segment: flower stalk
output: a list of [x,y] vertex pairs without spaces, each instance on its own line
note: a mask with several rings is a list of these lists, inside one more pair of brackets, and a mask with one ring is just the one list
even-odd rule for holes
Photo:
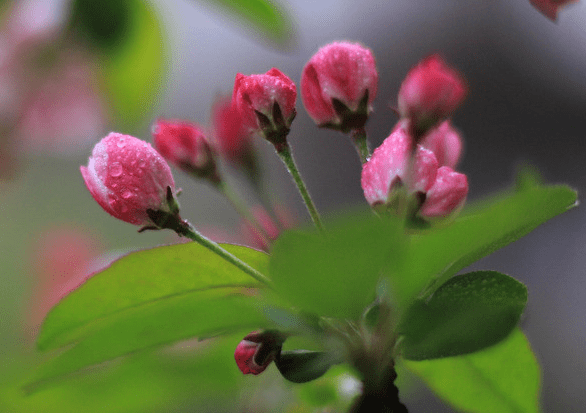
[[368,147],[367,136],[364,126],[351,131],[351,138],[354,145],[356,149],[362,164],[366,163],[370,157],[371,153]]
[[319,214],[316,208],[301,176],[292,155],[289,145],[286,142],[284,145],[276,146],[277,153],[284,163],[287,169],[293,178],[294,181],[297,186],[309,213],[315,225],[320,231],[325,230]]
[[159,228],[164,228],[173,230],[179,235],[190,239],[205,247],[225,260],[243,271],[259,282],[272,289],[273,285],[270,279],[240,259],[223,248],[215,242],[207,238],[200,233],[187,221],[182,219],[176,214],[170,214],[164,217],[157,218],[157,211],[148,210],[149,214],[153,217],[153,220],[159,220],[158,224]]

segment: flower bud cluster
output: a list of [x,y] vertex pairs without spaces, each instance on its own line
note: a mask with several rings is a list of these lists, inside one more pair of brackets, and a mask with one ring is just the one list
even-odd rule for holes
[[451,215],[459,210],[464,203],[468,190],[467,176],[453,171],[451,167],[440,164],[432,151],[418,144],[413,150],[413,141],[404,125],[399,125],[375,152],[363,168],[361,182],[365,196],[370,205],[379,210],[391,209],[400,213],[406,212],[411,218],[416,217],[429,221],[434,221]]
[[361,182],[367,201],[378,210],[391,210],[412,219],[421,219],[428,222],[452,216],[463,206],[468,192],[468,184],[466,176],[454,171],[462,151],[462,140],[448,118],[461,103],[466,95],[466,88],[463,80],[454,70],[448,67],[438,55],[432,55],[422,61],[408,73],[401,86],[398,98],[400,119],[390,135],[363,166]]
[[[372,51],[361,45],[347,42],[336,42],[321,48],[304,67],[301,79],[301,93],[307,111],[318,125],[364,137],[361,183],[367,202],[380,213],[392,212],[412,223],[430,223],[454,216],[464,204],[468,191],[467,176],[454,170],[462,152],[462,140],[448,118],[461,103],[466,93],[464,81],[436,55],[427,58],[409,72],[401,86],[398,98],[400,119],[387,139],[369,156],[364,127],[370,113],[377,90],[378,76]],[[296,112],[295,106],[297,90],[292,80],[275,67],[263,74],[243,75],[237,73],[231,99],[218,101],[212,111],[214,140],[208,140],[203,128],[187,121],[159,119],[153,127],[154,150],[151,145],[136,138],[118,133],[110,133],[95,146],[87,165],[80,168],[85,183],[95,200],[110,214],[124,221],[147,228],[170,228],[199,242],[255,278],[270,286],[270,280],[217,245],[199,236],[187,222],[180,219],[174,180],[166,160],[190,174],[210,181],[230,197],[218,172],[217,161],[219,157],[245,168],[253,176],[255,169],[255,158],[251,140],[252,135],[259,134],[273,144],[290,170],[294,165],[286,139]],[[239,368],[244,374],[261,374],[274,360],[284,377],[296,382],[316,378],[330,367],[317,352],[280,353],[286,335],[275,330],[249,333],[237,346],[234,357]],[[266,251],[287,222],[279,216],[277,221],[263,210],[245,210],[242,215],[248,220],[244,226],[250,233],[251,243]],[[317,227],[321,229],[318,213],[306,192],[304,198]],[[320,358],[322,370],[305,368]],[[304,186],[300,175],[292,173],[300,189]]]

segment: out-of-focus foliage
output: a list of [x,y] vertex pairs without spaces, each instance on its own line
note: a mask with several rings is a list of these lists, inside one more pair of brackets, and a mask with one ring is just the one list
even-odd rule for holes
[[201,0],[225,11],[242,21],[252,28],[262,36],[280,48],[291,46],[294,41],[295,34],[293,30],[293,24],[285,9],[281,6],[269,0]]
[[462,356],[423,361],[403,361],[404,365],[423,379],[436,394],[460,410],[475,413],[512,413],[517,412],[536,413],[540,411],[539,406],[540,371],[537,361],[523,333],[517,328],[507,339],[496,345],[482,351]]

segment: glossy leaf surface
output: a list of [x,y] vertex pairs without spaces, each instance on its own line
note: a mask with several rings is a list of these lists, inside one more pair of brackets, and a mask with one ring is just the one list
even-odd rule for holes
[[[79,288],[67,296],[55,307],[51,310],[44,321],[37,343],[41,350],[56,348],[89,335],[92,329],[92,323],[97,323],[102,326],[108,323],[109,317],[120,317],[124,311],[132,311],[140,313],[142,306],[150,312],[158,305],[163,305],[165,301],[180,300],[183,295],[195,295],[206,301],[216,296],[223,296],[217,292],[222,290],[227,294],[232,294],[239,289],[260,287],[259,283],[237,268],[199,244],[188,243],[155,248],[148,250],[134,252],[114,262],[107,268],[91,277]],[[268,257],[265,253],[241,246],[224,245],[225,248],[260,271],[266,273]]]
[[506,275],[493,271],[479,271],[454,277],[439,288],[428,301],[420,300],[415,301],[402,321],[400,328],[403,338],[401,345],[401,356],[411,360],[421,360],[460,355],[474,352],[497,343],[509,335],[518,322],[527,300],[527,290],[523,284]]
[[434,283],[428,291],[428,295],[463,268],[524,236],[541,224],[575,206],[577,197],[576,192],[566,185],[532,187],[489,203],[485,206],[475,208],[473,212],[464,214],[446,227],[413,235],[409,251],[408,263],[405,267],[405,272],[391,279],[396,291],[397,300],[405,306],[434,279]]

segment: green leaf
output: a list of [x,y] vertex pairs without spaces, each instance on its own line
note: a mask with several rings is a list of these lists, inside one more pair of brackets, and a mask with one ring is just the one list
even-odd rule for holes
[[[114,48],[107,53],[103,53],[100,67],[101,71],[101,82],[106,93],[112,116],[118,128],[129,131],[136,130],[139,125],[153,111],[155,103],[159,100],[166,68],[165,41],[161,24],[155,11],[150,3],[140,0],[123,0],[126,15],[124,25],[123,38],[115,38]],[[99,23],[110,28],[111,21]]]
[[284,8],[268,0],[205,0],[206,2],[218,7],[246,23],[263,36],[277,45],[283,47],[290,46],[293,42],[294,36],[292,20]]
[[391,282],[396,291],[396,297],[404,309],[413,299],[434,278],[434,283],[428,290],[428,295],[460,270],[487,255],[524,236],[541,224],[555,216],[564,212],[576,205],[577,193],[570,188],[562,185],[554,186],[530,187],[489,204],[459,218],[448,226],[412,236],[408,260],[404,273],[391,273]]
[[327,353],[307,350],[295,350],[291,351],[282,351],[275,361],[276,366],[283,377],[289,381],[296,383],[303,383],[315,380],[323,376],[334,363],[332,356]]
[[404,366],[419,375],[438,396],[458,409],[471,413],[536,413],[540,411],[539,406],[540,373],[538,364],[523,333],[517,329],[503,342],[479,352],[463,356],[415,362],[411,361],[403,361]]
[[39,368],[32,383],[38,383],[125,355],[138,351],[193,337],[207,337],[220,333],[226,333],[246,328],[251,329],[269,327],[266,319],[254,304],[255,298],[241,295],[235,288],[219,288],[217,289],[183,294],[125,310],[93,323],[78,333],[82,338],[71,347]]
[[279,293],[295,307],[324,316],[353,319],[358,320],[366,306],[374,300],[376,287],[381,275],[381,270],[390,259],[396,267],[402,262],[402,256],[404,236],[400,225],[394,221],[380,219],[370,216],[366,217],[354,216],[352,220],[340,221],[326,225],[328,231],[324,234],[298,232],[288,232],[283,234],[274,245],[270,261],[270,275]]
[[227,411],[238,399],[238,384],[242,376],[234,364],[233,356],[235,344],[240,340],[241,335],[224,337],[203,344],[191,341],[182,344],[173,348],[155,352],[142,352],[126,358],[123,363],[115,363],[92,368],[89,374],[76,374],[73,379],[47,381],[43,386],[35,388],[33,393],[26,393],[20,388],[21,376],[26,375],[26,369],[21,365],[13,377],[5,377],[0,387],[0,411],[14,413],[53,412],[70,412],[99,413],[112,412],[139,413],[161,411],[179,411],[186,405],[200,405],[212,402],[219,411]]
[[399,332],[404,335],[401,344],[401,353],[404,358],[412,360],[421,360],[460,355],[474,352],[495,344],[507,337],[516,326],[527,300],[527,290],[523,284],[508,276],[494,271],[480,271],[454,277],[441,286],[433,295],[429,301],[417,300],[406,313],[399,328]]
[[[116,261],[103,271],[93,276],[50,311],[43,323],[37,344],[40,350],[56,348],[92,335],[96,331],[107,331],[108,326],[120,325],[125,320],[137,319],[137,324],[131,329],[142,329],[145,336],[157,335],[151,326],[167,318],[166,336],[158,339],[151,337],[150,341],[167,341],[174,338],[171,325],[178,327],[189,322],[204,322],[208,330],[213,330],[214,316],[209,320],[201,320],[200,314],[189,309],[192,304],[200,310],[204,303],[216,306],[218,311],[231,306],[241,307],[245,297],[235,297],[236,293],[245,288],[261,286],[258,282],[204,247],[195,243],[185,243],[132,253]],[[261,252],[241,246],[223,245],[227,250],[260,271],[266,273],[268,256]],[[181,320],[174,319],[181,312],[180,305],[186,313]],[[156,315],[163,318],[154,320],[146,317],[147,312],[152,316]],[[190,331],[204,332],[204,329],[193,326]],[[189,334],[178,330],[176,338]],[[175,302],[179,307],[173,308]]]

